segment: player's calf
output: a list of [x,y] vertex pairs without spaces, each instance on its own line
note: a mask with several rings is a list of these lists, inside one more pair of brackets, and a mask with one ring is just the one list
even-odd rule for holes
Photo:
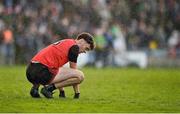
[[80,84],[84,79],[84,73],[82,71],[78,70],[77,78],[78,78]]

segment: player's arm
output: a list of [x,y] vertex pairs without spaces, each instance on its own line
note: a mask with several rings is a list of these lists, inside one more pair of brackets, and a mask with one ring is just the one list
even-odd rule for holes
[[[77,65],[76,61],[77,63],[77,59],[79,52],[79,47],[76,45],[72,46],[69,50],[68,55],[68,57],[70,68],[77,69]],[[58,96],[62,97],[65,97],[65,93],[64,88],[60,88],[59,91],[60,89],[60,95]],[[77,85],[75,86],[73,86],[75,93],[79,93],[79,86]]]
[[[79,52],[79,47],[76,45],[75,45],[71,47],[69,51],[69,54],[68,55],[70,68],[77,69],[77,60]],[[74,98],[79,98],[80,90],[79,84],[77,84],[73,86],[74,91],[75,93]]]
[[68,55],[69,62],[70,68],[77,69],[77,60],[79,52],[79,47],[77,45],[73,45],[70,49]]
[[75,69],[77,69],[77,63],[71,62],[69,62],[69,64],[70,68]]
[[[73,85],[73,88],[75,93],[74,98],[79,98],[80,90],[79,84],[75,84],[77,85]],[[70,66],[70,68],[77,69],[77,64],[73,62],[69,62]]]

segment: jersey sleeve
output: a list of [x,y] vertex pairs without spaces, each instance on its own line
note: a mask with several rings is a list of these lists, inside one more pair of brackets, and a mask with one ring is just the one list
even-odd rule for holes
[[75,62],[76,64],[78,56],[79,52],[79,47],[76,45],[74,45],[69,49],[68,58],[70,62]]

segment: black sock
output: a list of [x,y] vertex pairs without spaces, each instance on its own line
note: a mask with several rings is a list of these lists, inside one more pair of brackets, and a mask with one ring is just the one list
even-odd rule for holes
[[60,97],[64,97],[65,99],[65,91],[64,90],[60,90],[59,98]]
[[38,90],[39,89],[39,85],[33,85],[33,87],[31,88]]
[[80,93],[75,93],[74,98],[77,99],[80,97]]
[[46,86],[47,89],[52,92],[52,91],[56,89],[55,85],[53,84],[49,84],[51,85]]

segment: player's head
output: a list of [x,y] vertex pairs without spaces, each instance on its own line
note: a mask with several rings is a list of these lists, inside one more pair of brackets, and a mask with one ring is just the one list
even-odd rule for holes
[[94,38],[91,34],[84,32],[78,35],[76,40],[80,41],[79,43],[80,45],[80,49],[81,47],[83,52],[86,51],[93,50],[95,48],[95,44],[93,38]]
[[84,39],[89,45],[90,43],[90,47],[92,51],[95,47],[95,44],[93,39],[95,38],[90,34],[86,32],[82,32],[84,33],[80,33],[77,37],[77,40]]

